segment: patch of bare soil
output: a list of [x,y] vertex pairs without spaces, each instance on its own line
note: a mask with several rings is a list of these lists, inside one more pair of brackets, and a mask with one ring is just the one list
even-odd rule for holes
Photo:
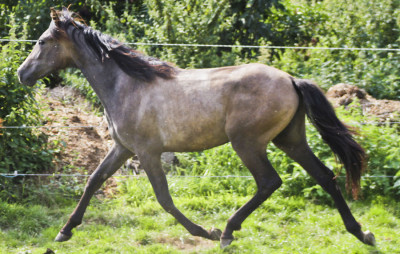
[[[43,132],[49,136],[48,141],[50,147],[56,151],[54,161],[54,167],[51,173],[75,174],[90,174],[96,169],[107,153],[112,144],[112,141],[108,132],[107,120],[99,114],[95,113],[91,105],[87,103],[81,95],[71,87],[57,87],[52,89],[48,89],[39,100],[42,105],[42,111],[45,121]],[[111,178],[106,181],[105,186],[96,193],[96,197],[101,198],[105,196],[109,196],[115,193],[117,184],[115,178]],[[82,183],[86,182],[86,177],[74,179]]]
[[58,152],[55,162],[56,166],[55,171],[68,168],[73,168],[80,173],[90,173],[94,171],[106,154],[111,143],[107,128],[107,122],[104,118],[93,113],[90,106],[78,92],[68,87],[58,87],[47,90],[44,96],[44,102],[47,106],[43,113],[44,118],[46,122],[44,132],[49,135],[49,142]]
[[192,236],[186,237],[172,237],[168,235],[164,235],[166,236],[161,236],[156,239],[156,243],[166,244],[174,246],[181,250],[181,251],[191,253],[195,253],[199,251],[203,251],[207,249],[210,249],[215,247],[215,241],[213,241],[199,237]]
[[326,95],[331,102],[333,103],[334,107],[345,106],[350,106],[351,103],[358,100],[360,104],[365,115],[372,115],[377,117],[379,122],[399,122],[400,118],[400,101],[388,100],[378,100],[367,94],[365,90],[349,84],[341,83],[331,87],[327,92]]

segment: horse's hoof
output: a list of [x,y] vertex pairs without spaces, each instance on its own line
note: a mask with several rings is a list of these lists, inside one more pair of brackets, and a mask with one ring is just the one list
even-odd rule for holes
[[59,232],[55,239],[56,242],[63,242],[68,240],[72,237],[72,233],[71,235],[67,235],[60,232]]
[[212,227],[210,231],[209,230],[209,235],[211,240],[219,241],[222,234],[222,231],[220,229]]
[[220,241],[220,248],[222,249],[230,245],[234,239],[229,239],[221,238]]
[[368,232],[367,230],[364,234],[364,243],[372,246],[375,246],[376,244],[375,238],[373,233],[368,230]]

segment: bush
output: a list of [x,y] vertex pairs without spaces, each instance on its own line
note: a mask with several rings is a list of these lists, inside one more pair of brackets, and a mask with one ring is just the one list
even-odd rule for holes
[[[399,48],[400,24],[400,3],[395,0],[379,0],[367,1],[357,0],[347,1],[344,5],[342,1],[332,0],[318,2],[302,0],[296,1],[284,1],[285,9],[276,9],[266,22],[272,24],[289,47],[294,45],[339,48]],[[264,51],[263,61],[299,77],[315,79],[325,89],[338,83],[350,83],[366,89],[368,93],[377,98],[400,99],[399,81],[400,71],[400,55],[394,52],[380,51],[346,50],[308,50],[289,49],[273,54],[269,51]],[[297,30],[298,37],[289,33]]]
[[[34,97],[34,90],[19,83],[16,73],[18,67],[23,61],[27,55],[25,44],[11,42],[1,46],[0,79],[0,118],[4,126],[32,126],[41,125],[39,109]],[[2,128],[0,131],[0,173],[12,173],[17,170],[20,173],[33,173],[42,171],[50,167],[52,160],[52,153],[47,144],[47,136],[38,130],[31,128],[25,128],[21,129],[15,128]],[[11,179],[0,177],[0,197],[14,197],[16,194],[12,191],[13,185],[8,185],[9,182],[18,183],[20,179]],[[14,22],[13,16],[11,16],[9,39],[15,39],[17,26]],[[21,34],[25,34],[26,30],[24,29]]]

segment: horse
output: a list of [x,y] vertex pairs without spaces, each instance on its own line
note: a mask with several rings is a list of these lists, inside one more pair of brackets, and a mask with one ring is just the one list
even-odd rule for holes
[[[271,142],[304,168],[332,197],[347,230],[365,244],[375,245],[375,236],[369,231],[362,232],[360,225],[353,216],[336,182],[335,174],[314,155],[307,142],[305,128],[306,115],[346,169],[346,183],[356,197],[359,188],[362,171],[365,165],[365,151],[354,139],[354,132],[337,118],[334,110],[322,91],[314,82],[293,77],[285,72],[269,66],[257,63],[208,69],[182,69],[161,60],[147,56],[88,26],[75,14],[64,7],[58,11],[52,8],[50,15],[52,19],[48,28],[40,37],[30,54],[17,70],[20,83],[32,86],[39,79],[53,72],[70,67],[80,69],[96,93],[104,107],[110,133],[114,144],[104,159],[88,179],[82,196],[75,209],[56,237],[54,241],[68,241],[72,236],[72,229],[81,224],[84,213],[94,193],[101,187],[105,180],[114,174],[128,158],[137,155],[152,186],[159,204],[193,235],[219,241],[222,248],[229,245],[234,239],[233,232],[241,229],[241,223],[283,183],[268,159],[266,147]],[[224,230],[213,228],[208,230],[194,223],[177,209],[169,192],[166,176],[161,166],[160,157],[163,152],[179,152],[200,151],[221,145],[228,141],[255,179],[257,190],[253,197],[233,214],[228,220]]]

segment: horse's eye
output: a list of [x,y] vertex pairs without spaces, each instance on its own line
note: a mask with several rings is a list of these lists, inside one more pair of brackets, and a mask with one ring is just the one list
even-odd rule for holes
[[39,40],[38,43],[40,45],[44,45],[45,43],[43,40]]

